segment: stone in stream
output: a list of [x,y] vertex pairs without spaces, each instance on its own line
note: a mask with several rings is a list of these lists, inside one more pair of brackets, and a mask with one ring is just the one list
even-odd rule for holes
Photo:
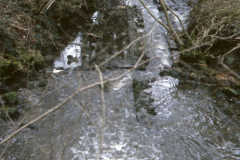
[[[150,80],[146,81],[139,81],[135,79],[133,79],[133,84],[134,100],[135,104],[136,112],[141,112],[145,111],[148,114],[152,115],[156,115],[155,108],[153,107],[151,107],[152,102],[154,102],[154,99],[151,98],[151,93],[148,93],[144,91],[146,89],[151,87],[151,85],[149,85]],[[145,115],[143,113],[138,113],[137,116],[138,119],[143,117],[141,117],[142,116],[144,116]],[[153,82],[154,80],[150,81]],[[139,115],[142,115],[140,116],[139,118]]]
[[68,60],[67,64],[69,65],[73,62],[78,63],[78,61],[77,57],[73,57],[72,55],[69,55],[67,56]]

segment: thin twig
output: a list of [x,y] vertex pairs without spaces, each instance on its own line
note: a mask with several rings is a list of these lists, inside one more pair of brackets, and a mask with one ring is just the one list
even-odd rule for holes
[[102,74],[98,66],[96,64],[95,67],[99,74],[99,78],[101,83],[101,92],[102,108],[102,128],[101,133],[100,144],[99,151],[96,157],[96,160],[98,159],[101,153],[102,149],[102,145],[104,141],[105,125],[105,117],[106,107],[104,95],[104,86]]
[[10,144],[10,143],[12,139],[10,139],[7,144],[4,148],[4,149],[1,154],[0,157],[1,160],[2,160],[2,156],[3,156],[6,150]]
[[159,2],[161,5],[163,9],[165,16],[167,20],[167,24],[170,30],[170,33],[174,34],[174,37],[176,41],[179,46],[183,45],[183,43],[178,36],[175,31],[171,23],[171,21],[168,14],[167,10],[163,1],[164,0],[159,0]]
[[184,32],[189,40],[191,41],[191,39],[186,30],[185,30],[182,22],[178,15],[174,13],[171,9],[165,2],[166,1],[163,1],[165,5],[170,11],[172,14],[176,16],[180,23]]
[[160,24],[169,32],[171,32],[171,31],[168,26],[165,25],[165,24],[158,20],[158,18],[154,16],[150,10],[148,8],[145,3],[141,0],[139,0],[142,4],[144,7],[153,18]]

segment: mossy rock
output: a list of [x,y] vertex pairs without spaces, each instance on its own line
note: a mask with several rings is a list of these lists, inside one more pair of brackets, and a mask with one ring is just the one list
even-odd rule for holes
[[43,87],[47,86],[48,82],[47,80],[42,80],[44,81],[40,81],[39,86],[39,87]]
[[17,70],[22,66],[21,62],[16,59],[12,59],[8,60],[7,59],[3,59],[1,63],[0,64],[0,76],[8,76],[13,73],[13,72]]
[[4,95],[8,103],[14,104],[17,100],[17,96],[16,92],[7,92],[9,93],[5,93]]
[[239,92],[229,87],[226,87],[222,88],[223,94],[224,92],[227,96],[232,97],[238,97],[240,95]]
[[34,54],[30,56],[34,59],[34,64],[39,65],[43,63],[44,61],[44,57],[40,54],[42,53],[36,53],[38,54]]
[[[35,65],[40,65],[44,63],[44,57],[42,56],[40,51],[33,51],[34,53],[29,55],[27,54],[21,55],[21,57],[23,60],[23,61],[27,62],[31,64],[31,63]],[[27,65],[26,63],[25,65]]]

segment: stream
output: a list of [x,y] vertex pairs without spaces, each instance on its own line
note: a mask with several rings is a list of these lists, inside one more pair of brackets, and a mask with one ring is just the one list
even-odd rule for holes
[[[228,101],[211,96],[197,87],[187,83],[181,83],[178,79],[168,76],[159,77],[159,73],[165,68],[171,68],[174,59],[171,54],[166,37],[167,31],[153,19],[139,1],[134,0],[128,2],[131,6],[136,5],[142,13],[144,21],[144,32],[148,33],[155,26],[151,33],[143,39],[145,48],[150,48],[147,53],[148,58],[159,56],[163,58],[153,60],[148,63],[145,70],[134,70],[128,73],[122,78],[108,83],[104,89],[105,111],[105,116],[103,116],[101,90],[99,85],[92,87],[81,92],[58,109],[34,124],[32,128],[26,128],[14,137],[1,160],[49,160],[53,159],[74,160],[95,159],[100,148],[101,133],[104,125],[104,138],[99,159],[108,160],[112,159],[143,160],[201,160],[205,159],[228,160],[240,159],[240,129],[239,120],[223,113],[224,109],[232,104]],[[67,98],[78,89],[99,81],[99,74],[96,70],[88,69],[72,69],[85,63],[81,57],[81,47],[70,44],[62,53],[60,57],[55,60],[55,72],[48,74],[48,87],[44,90],[37,88],[30,90],[23,88],[18,91],[22,96],[18,99],[29,101],[25,108],[33,109],[34,104],[40,103],[26,119],[26,122],[49,110]],[[156,115],[141,112],[137,114],[134,102],[134,96],[132,84],[133,79],[140,81],[149,81],[150,87],[143,91],[151,94],[151,98],[155,101],[150,105],[155,109]],[[185,22],[191,9],[185,0],[166,0],[166,2],[181,19]],[[114,69],[105,68],[102,72],[104,79],[114,78],[128,71],[128,66],[119,61],[119,65]],[[155,16],[165,22],[164,13],[158,10],[158,5],[151,0],[143,1]],[[1,140],[12,132],[13,128],[7,128],[10,123],[0,121]],[[181,32],[181,27],[175,17],[169,14],[175,28]],[[79,43],[84,38],[80,31],[73,43]],[[75,62],[68,64],[67,55],[75,57]],[[97,23],[96,17],[100,16],[100,12],[93,15],[94,23]],[[57,88],[58,90],[47,95],[41,101],[41,97]],[[127,45],[120,46],[117,41],[118,51]],[[142,118],[138,120],[139,114],[143,114]],[[130,65],[131,61],[126,63]]]

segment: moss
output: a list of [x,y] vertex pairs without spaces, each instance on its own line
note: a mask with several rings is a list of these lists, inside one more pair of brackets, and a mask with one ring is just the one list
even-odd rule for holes
[[21,56],[23,62],[23,66],[24,64],[27,68],[27,65],[36,65],[34,66],[38,65],[42,65],[44,62],[44,58],[41,53],[41,51],[37,50],[36,51],[32,51],[32,54],[28,54],[30,55],[26,54],[22,55]]
[[20,68],[21,68],[22,65],[21,62],[16,59],[12,59],[8,60],[9,59],[3,59],[1,63],[0,61],[0,76],[8,76]]
[[17,109],[9,107],[6,107],[4,112],[4,110],[1,110],[1,118],[3,118],[7,117],[6,113],[11,117],[12,115],[13,117],[13,115],[18,113]]
[[238,91],[235,90],[229,87],[223,87],[222,89],[223,93],[224,93],[230,97],[238,97],[239,95]]
[[201,60],[202,60],[207,57],[208,57],[208,53],[203,53],[201,49],[196,49],[198,50],[193,51],[195,50],[192,50],[189,52],[184,53],[180,55],[180,58],[187,62],[192,63],[197,63]]
[[8,92],[10,93],[5,93],[4,95],[7,101],[7,102],[12,104],[16,102],[17,100],[17,96],[16,92]]

